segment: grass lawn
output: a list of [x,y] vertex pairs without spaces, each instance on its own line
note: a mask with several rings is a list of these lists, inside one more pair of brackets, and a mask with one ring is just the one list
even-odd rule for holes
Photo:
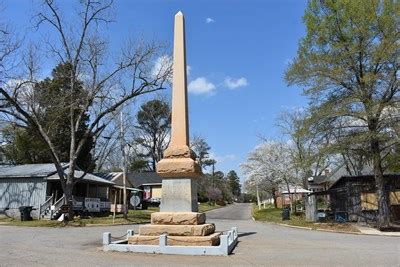
[[66,224],[62,222],[51,220],[40,220],[26,221],[22,221],[4,216],[0,217],[0,225],[26,226],[37,227],[54,227],[75,226],[98,225],[128,224],[145,223],[151,222],[150,221],[151,212],[152,213],[159,210],[159,208],[152,208],[152,207],[147,210],[129,210],[128,217],[127,219],[124,219],[122,214],[117,214],[115,219],[113,221],[113,215],[106,216],[96,217],[83,218],[75,217],[73,221],[70,221]]
[[258,210],[258,208],[255,204],[253,207],[253,216],[255,220],[274,223],[285,224],[293,226],[307,227],[314,230],[319,229],[350,232],[359,232],[359,230],[350,223],[320,223],[306,222],[304,214],[298,215],[291,214],[290,220],[282,220],[282,209],[276,209],[271,207],[264,209]]
[[[129,210],[128,217],[127,219],[124,219],[122,214],[117,214],[115,219],[113,221],[113,215],[111,214],[108,216],[95,217],[83,218],[75,217],[73,221],[69,221],[66,225],[64,222],[60,222],[56,220],[43,220],[23,221],[4,216],[0,216],[0,225],[20,226],[39,227],[53,227],[76,226],[99,225],[128,224],[149,223],[150,221],[151,213],[159,211],[159,208],[154,207],[150,207],[146,210]],[[222,207],[217,205],[210,205],[207,203],[201,203],[199,206],[199,211],[202,212]]]

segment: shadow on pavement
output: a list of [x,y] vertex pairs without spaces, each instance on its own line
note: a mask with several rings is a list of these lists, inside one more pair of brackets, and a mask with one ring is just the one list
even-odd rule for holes
[[257,234],[257,232],[244,232],[242,233],[238,233],[238,237],[242,237],[252,235]]

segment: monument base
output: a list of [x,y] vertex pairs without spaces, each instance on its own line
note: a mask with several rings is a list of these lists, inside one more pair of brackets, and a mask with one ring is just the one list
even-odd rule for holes
[[197,184],[197,178],[162,178],[162,192],[160,210],[162,212],[198,212]]
[[[181,242],[185,239],[178,240],[181,238],[188,238],[184,237],[168,236],[165,234],[159,236],[135,237],[133,230],[127,230],[127,238],[123,240],[111,241],[112,237],[110,232],[103,233],[103,250],[106,251],[131,252],[138,253],[161,254],[190,255],[201,255],[228,256],[233,251],[238,241],[238,232],[236,227],[234,227],[230,230],[223,234],[219,233],[215,233],[212,235],[205,237],[197,237],[196,245],[191,244],[188,242]],[[148,243],[144,244],[146,237]],[[135,242],[140,243],[142,244],[134,244]],[[128,245],[129,239],[131,243]],[[192,239],[193,242],[196,239]]]
[[[167,246],[218,246],[220,242],[220,237],[221,233],[214,233],[207,236],[175,236],[167,235]],[[159,243],[160,235],[156,236],[135,235],[128,238],[128,244],[141,245],[158,245]]]
[[219,245],[219,239],[220,233],[215,233],[215,224],[205,224],[206,218],[205,213],[189,212],[156,212],[151,215],[151,224],[143,225],[139,226],[139,235],[135,235],[128,238],[128,244],[154,245],[159,243],[159,236],[164,234],[168,236],[169,243],[166,245],[177,246],[214,246]]
[[170,236],[205,236],[215,233],[215,224],[189,225],[154,225],[150,224],[141,226],[140,225],[139,231],[139,235],[150,236],[158,236],[162,234],[166,234]]
[[172,225],[196,225],[203,224],[206,222],[206,218],[205,213],[193,212],[155,212],[151,214],[151,224]]

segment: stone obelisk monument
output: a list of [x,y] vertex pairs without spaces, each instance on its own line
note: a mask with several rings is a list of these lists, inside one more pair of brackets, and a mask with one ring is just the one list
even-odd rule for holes
[[195,156],[189,147],[189,131],[188,108],[186,66],[185,31],[184,17],[181,11],[175,15],[174,38],[173,69],[172,115],[171,141],[169,146],[164,153],[164,157],[157,165],[157,172],[162,178],[162,187],[161,212],[197,212],[197,179],[201,174],[201,169],[195,160]]
[[151,224],[141,226],[139,229],[139,234],[128,238],[129,244],[158,244],[159,241],[158,236],[162,234],[168,234],[168,245],[205,246],[219,245],[219,233],[215,233],[215,226],[212,224],[205,224],[206,219],[205,214],[198,212],[197,194],[197,181],[201,175],[201,168],[195,160],[195,155],[189,146],[188,102],[187,89],[186,64],[185,37],[185,24],[183,12],[179,12],[175,15],[174,38],[173,74],[172,113],[171,142],[164,154],[164,158],[157,165],[157,172],[162,178],[162,194],[160,212],[153,213],[151,217]]

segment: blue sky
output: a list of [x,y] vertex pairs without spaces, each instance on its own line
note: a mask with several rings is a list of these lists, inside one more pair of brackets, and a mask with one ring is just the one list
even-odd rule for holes
[[[141,36],[148,40],[156,40],[168,43],[172,52],[174,14],[180,10],[184,13],[186,21],[187,62],[190,67],[189,85],[190,133],[205,137],[212,148],[212,153],[217,159],[217,168],[225,172],[234,169],[240,174],[239,165],[245,160],[247,155],[261,140],[256,136],[281,137],[275,126],[275,119],[282,110],[305,106],[307,101],[301,94],[301,90],[294,87],[287,87],[283,79],[283,75],[288,63],[296,54],[299,39],[306,33],[302,18],[307,2],[299,0],[266,0],[262,1],[242,0],[177,1],[145,0],[138,1],[126,0],[116,0],[115,5],[115,22],[105,28],[104,34],[109,37],[111,46],[115,51],[128,36]],[[5,11],[5,18],[30,37],[32,30],[23,28],[30,25],[30,19],[35,9],[32,5],[36,1],[20,0],[4,1]],[[68,5],[68,1],[64,1],[64,5]]]

